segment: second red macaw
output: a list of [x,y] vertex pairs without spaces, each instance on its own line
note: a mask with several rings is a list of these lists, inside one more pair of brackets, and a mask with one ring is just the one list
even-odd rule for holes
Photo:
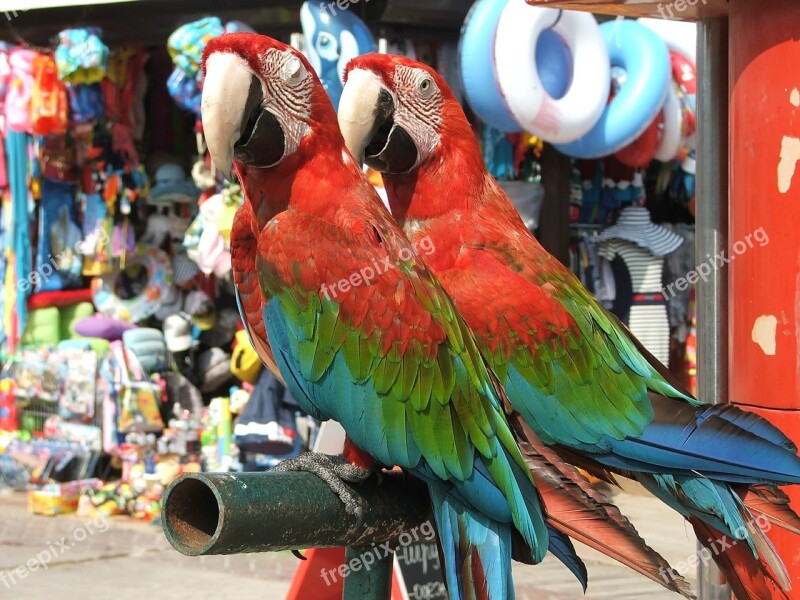
[[[442,77],[426,65],[403,57],[372,54],[353,59],[348,67],[339,113],[340,126],[351,153],[382,173],[393,214],[414,244],[432,249],[422,255],[476,335],[481,352],[504,385],[511,403],[544,443],[587,468],[631,476],[691,522],[700,542],[711,548],[739,599],[785,598],[788,579],[783,563],[757,522],[760,516],[800,534],[798,517],[788,508],[787,497],[775,486],[800,482],[800,465],[795,446],[780,430],[757,416],[734,407],[707,405],[693,398],[581,284],[571,272],[537,243],[500,187],[486,170],[476,138],[462,109]],[[729,551],[717,554],[716,540],[737,540]]]

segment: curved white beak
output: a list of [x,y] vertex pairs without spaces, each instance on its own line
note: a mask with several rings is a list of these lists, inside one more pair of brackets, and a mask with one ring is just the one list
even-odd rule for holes
[[339,125],[347,148],[359,163],[364,163],[364,148],[369,144],[378,115],[379,98],[384,87],[382,82],[378,75],[371,71],[360,69],[354,69],[348,74],[348,78],[343,90],[339,104],[338,117]]
[[206,59],[206,72],[203,87],[201,108],[203,128],[210,155],[215,166],[228,180],[233,180],[232,170],[234,146],[241,136],[249,89],[254,75],[244,61],[235,54],[227,52],[215,52]]

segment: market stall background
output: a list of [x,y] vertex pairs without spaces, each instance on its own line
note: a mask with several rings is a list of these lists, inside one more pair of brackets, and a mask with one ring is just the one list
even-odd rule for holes
[[[483,146],[486,164],[513,198],[529,227],[691,388],[694,375],[695,324],[691,285],[663,289],[693,267],[694,64],[692,32],[659,32],[657,26],[528,7],[523,1],[367,1],[328,5],[328,14],[340,14],[339,30],[325,28],[338,23],[322,17],[325,6],[270,1],[230,3],[138,0],[110,4],[8,9],[1,20],[0,95],[3,99],[2,308],[3,377],[0,387],[0,485],[29,491],[31,511],[48,514],[74,510],[157,519],[163,487],[185,470],[260,470],[313,444],[317,423],[300,414],[291,396],[262,368],[241,324],[230,276],[229,235],[242,192],[213,171],[206,153],[199,116],[199,61],[205,42],[224,31],[252,29],[303,47],[333,92],[348,52],[388,51],[407,54],[435,66],[462,97]],[[592,129],[634,108],[638,122],[611,142]],[[508,67],[514,57],[513,42],[531,48],[522,80]],[[490,63],[495,28],[505,28],[497,64]],[[535,103],[561,109],[559,127],[552,127],[553,111],[527,111]],[[582,61],[591,54],[591,82]],[[652,61],[634,65],[638,53]],[[626,51],[614,54],[622,38]],[[380,176],[369,174],[379,189]]]

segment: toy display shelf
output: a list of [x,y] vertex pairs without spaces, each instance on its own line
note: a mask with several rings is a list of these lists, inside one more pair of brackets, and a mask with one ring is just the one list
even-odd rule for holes
[[650,0],[527,0],[531,4],[544,7],[586,11],[596,13],[637,18],[645,17],[692,21],[721,17],[727,15],[728,9],[728,0],[662,0],[658,2]]

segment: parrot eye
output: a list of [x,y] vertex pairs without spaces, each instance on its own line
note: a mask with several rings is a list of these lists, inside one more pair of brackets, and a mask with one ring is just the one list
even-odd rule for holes
[[306,73],[305,69],[300,59],[295,56],[290,56],[284,63],[282,70],[283,81],[289,85],[297,85],[304,77]]
[[418,84],[418,88],[419,92],[422,97],[429,97],[433,90],[433,80],[427,76],[422,78]]

